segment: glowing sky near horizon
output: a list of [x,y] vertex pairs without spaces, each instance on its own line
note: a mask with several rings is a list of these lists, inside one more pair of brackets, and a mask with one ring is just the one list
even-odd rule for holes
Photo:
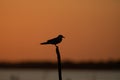
[[118,0],[0,0],[0,62],[5,61],[15,62],[20,61],[56,61],[56,58],[55,47],[51,45],[42,46],[39,43],[55,37],[59,34],[63,34],[66,38],[59,44],[62,58],[62,60],[81,61],[99,61],[116,60],[120,59],[120,1]]

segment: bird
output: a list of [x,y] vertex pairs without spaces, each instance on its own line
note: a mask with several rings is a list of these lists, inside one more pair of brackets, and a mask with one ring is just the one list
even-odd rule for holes
[[58,35],[57,37],[52,39],[48,40],[45,42],[40,43],[41,45],[50,44],[55,45],[55,46],[61,42],[63,38],[66,38],[62,35]]

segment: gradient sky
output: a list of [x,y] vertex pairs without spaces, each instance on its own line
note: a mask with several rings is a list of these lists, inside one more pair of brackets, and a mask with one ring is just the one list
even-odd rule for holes
[[51,45],[44,46],[39,44],[40,43],[57,36],[58,34],[62,34],[66,37],[60,45],[59,43],[62,59],[62,60],[81,61],[99,61],[116,60],[120,59],[120,1],[118,0],[0,0],[0,62],[5,61],[15,62],[20,61],[48,61],[46,60],[52,61],[56,61],[56,58],[55,47]]

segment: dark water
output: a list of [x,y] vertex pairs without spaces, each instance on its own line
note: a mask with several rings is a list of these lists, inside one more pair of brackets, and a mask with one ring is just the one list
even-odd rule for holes
[[[20,69],[13,70],[9,69],[8,71],[8,69],[6,70],[0,69],[0,80],[58,80],[58,74],[57,70],[31,70],[33,69],[29,70],[21,70],[23,69],[19,70]],[[98,70],[100,71],[95,70],[97,71],[93,70],[63,70],[63,75],[62,73],[63,77],[63,80],[120,80],[120,71],[113,71],[111,70],[107,71],[101,70],[103,71]]]

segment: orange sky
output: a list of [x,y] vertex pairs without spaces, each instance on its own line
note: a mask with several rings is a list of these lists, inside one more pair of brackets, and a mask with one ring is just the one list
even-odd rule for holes
[[56,58],[55,47],[50,45],[44,46],[38,44],[41,42],[43,42],[47,40],[57,36],[58,34],[62,34],[66,37],[61,44],[59,44],[61,52],[62,60],[81,61],[87,61],[91,60],[95,61],[99,61],[103,60],[104,61],[113,59],[114,60],[120,59],[120,1],[118,0],[0,0],[0,54],[0,62],[3,61],[15,61],[13,62],[20,61],[43,61],[45,60],[56,61]]

